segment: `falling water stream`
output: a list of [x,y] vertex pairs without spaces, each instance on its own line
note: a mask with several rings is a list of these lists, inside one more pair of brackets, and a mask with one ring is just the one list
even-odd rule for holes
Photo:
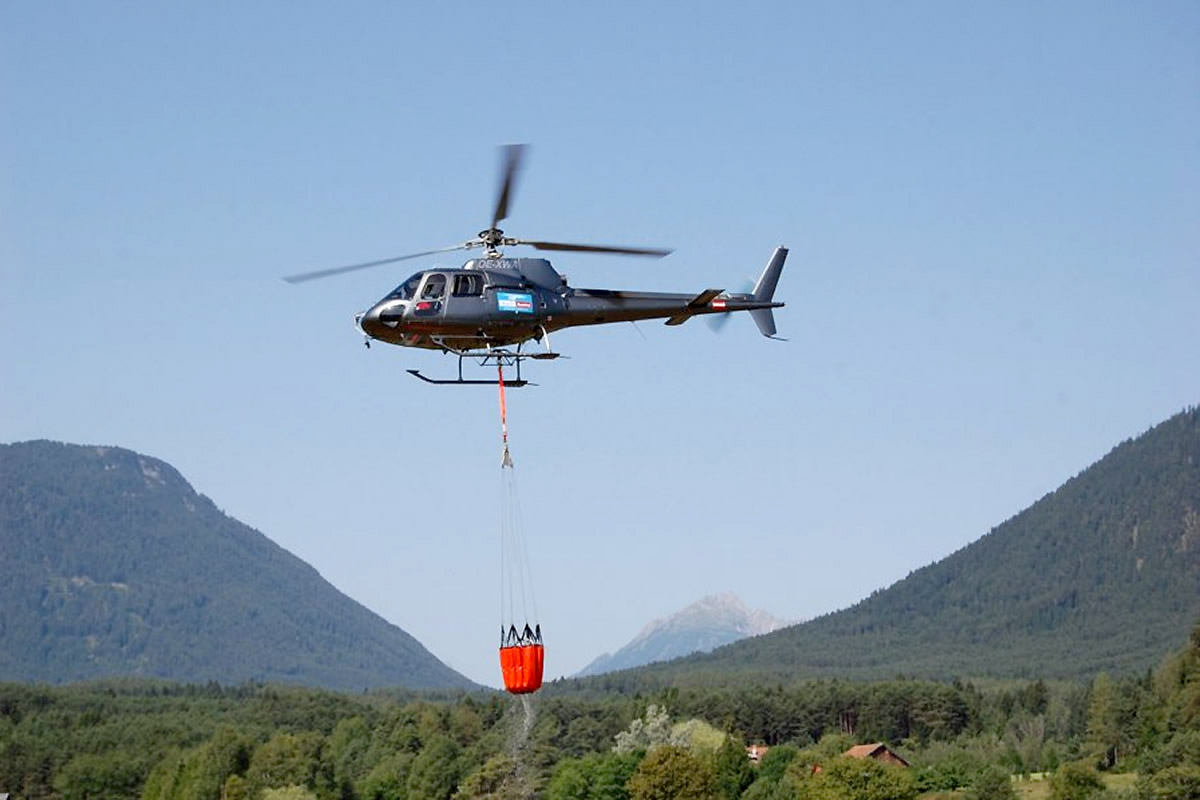
[[514,698],[520,702],[513,702],[510,713],[507,753],[512,762],[512,772],[506,783],[502,796],[509,798],[531,798],[533,793],[525,761],[526,749],[531,731],[536,720],[536,700],[532,694],[522,694]]

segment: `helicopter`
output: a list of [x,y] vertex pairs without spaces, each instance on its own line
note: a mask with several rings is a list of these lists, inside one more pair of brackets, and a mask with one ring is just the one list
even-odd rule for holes
[[[508,237],[497,225],[507,217],[527,145],[508,145],[502,149],[501,178],[490,226],[463,243],[433,250],[285,276],[284,281],[298,283],[453,251],[483,249],[482,257],[468,260],[459,268],[430,268],[415,273],[354,319],[367,347],[374,341],[440,351],[458,356],[458,378],[436,380],[411,369],[407,372],[428,383],[443,385],[485,384],[518,387],[529,384],[520,375],[520,364],[525,359],[552,360],[561,356],[551,348],[549,334],[570,327],[662,318],[668,326],[680,325],[695,316],[748,311],[764,336],[779,340],[772,311],[785,305],[772,299],[789,250],[777,246],[751,292],[735,293],[711,287],[695,294],[576,288],[544,258],[508,258],[500,248],[525,246],[544,251],[662,257],[672,253],[671,249],[565,243]],[[498,380],[465,379],[463,375],[463,360],[501,367]],[[516,365],[516,380],[504,380],[502,367]],[[540,343],[542,349],[522,350],[529,341]]]

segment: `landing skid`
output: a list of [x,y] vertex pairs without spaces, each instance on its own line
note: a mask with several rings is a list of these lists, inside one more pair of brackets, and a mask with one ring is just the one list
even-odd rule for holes
[[[429,384],[442,385],[486,385],[493,386],[498,384],[498,380],[472,379],[465,379],[461,377],[454,379],[435,379],[422,375],[419,370],[410,369],[406,372]],[[511,388],[517,388],[529,385],[538,385],[520,378],[513,380],[505,380],[504,385]]]
[[561,357],[559,353],[544,351],[533,353],[521,353],[519,344],[516,351],[497,348],[480,351],[460,350],[444,345],[443,350],[458,356],[458,377],[454,379],[435,379],[421,374],[419,370],[409,368],[408,373],[427,383],[437,385],[498,385],[500,380],[478,379],[467,379],[463,377],[463,359],[471,359],[477,361],[479,367],[495,366],[500,367],[515,366],[516,374],[514,379],[504,379],[503,384],[508,387],[517,388],[529,385],[537,386],[521,377],[521,362],[528,359],[551,360]]

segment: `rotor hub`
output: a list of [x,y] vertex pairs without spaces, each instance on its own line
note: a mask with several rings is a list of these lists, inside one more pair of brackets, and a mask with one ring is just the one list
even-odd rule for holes
[[503,230],[493,227],[479,232],[478,236],[478,240],[486,249],[486,256],[490,258],[495,258],[501,256],[498,248],[508,243],[503,236]]

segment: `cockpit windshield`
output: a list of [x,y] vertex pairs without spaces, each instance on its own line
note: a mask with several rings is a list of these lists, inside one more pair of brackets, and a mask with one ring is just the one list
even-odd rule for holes
[[417,288],[424,274],[422,271],[413,275],[391,293],[384,299],[396,299],[409,300],[413,298]]

